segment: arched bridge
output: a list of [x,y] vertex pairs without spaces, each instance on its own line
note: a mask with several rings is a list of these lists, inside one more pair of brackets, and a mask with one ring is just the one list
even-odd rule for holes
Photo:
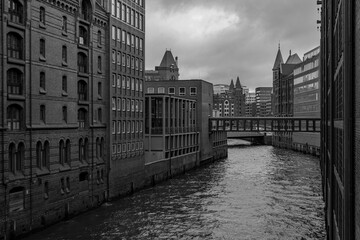
[[302,117],[209,117],[209,131],[243,132],[320,132],[320,118]]

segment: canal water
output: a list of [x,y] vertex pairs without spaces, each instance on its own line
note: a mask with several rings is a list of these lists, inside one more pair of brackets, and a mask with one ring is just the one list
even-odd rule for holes
[[83,214],[68,221],[60,223],[26,238],[27,240],[94,239],[207,239],[271,239],[275,240],[282,239],[286,240],[295,239],[325,239],[324,219],[319,159],[292,151],[275,148],[271,146],[243,146],[229,148],[229,154],[228,158],[197,169],[157,185],[153,188],[140,191],[131,196],[106,204],[95,210]]

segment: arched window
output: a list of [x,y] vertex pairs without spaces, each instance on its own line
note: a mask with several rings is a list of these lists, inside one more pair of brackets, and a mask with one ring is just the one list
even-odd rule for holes
[[24,15],[23,6],[20,2],[19,0],[9,0],[9,9],[8,7],[9,15],[9,20],[12,22],[18,23],[22,24],[24,21]]
[[65,16],[63,16],[62,29],[62,31],[66,33],[67,31],[67,17]]
[[80,101],[87,101],[88,99],[87,89],[87,85],[86,82],[81,80],[81,81],[78,82],[78,97]]
[[64,44],[62,47],[62,61],[63,63],[67,63],[67,48]]
[[84,155],[84,160],[87,162],[89,158],[88,154],[89,152],[89,142],[88,138],[85,138],[84,147],[84,152],[85,150]]
[[71,144],[69,138],[66,142],[65,151],[66,152],[65,155],[64,163],[66,164],[70,164],[71,160]]
[[100,30],[99,29],[97,36],[98,40],[97,38],[98,44],[99,45],[103,44],[102,43],[102,34]]
[[79,29],[79,44],[87,46],[88,44],[88,32],[86,28],[82,26],[80,26]]
[[7,35],[7,51],[8,57],[19,59],[23,59],[23,40],[21,36],[15,33],[12,32]]
[[79,109],[78,112],[78,118],[79,128],[83,128],[82,129],[86,127],[87,125],[87,113],[85,109]]
[[18,172],[22,171],[24,162],[25,152],[25,148],[24,143],[19,143],[18,148],[16,159],[16,168],[15,168],[17,172]]
[[91,4],[89,0],[83,0],[81,6],[81,15],[83,19],[87,21],[91,21],[92,15],[92,8]]
[[11,143],[9,146],[9,167],[10,171],[14,173],[15,172],[15,168],[16,154],[16,147],[14,143]]
[[40,72],[39,85],[40,89],[45,91],[46,89],[46,85],[45,72]]
[[17,69],[9,69],[7,72],[7,80],[8,94],[21,95],[23,94],[23,75],[21,71]]
[[50,145],[48,141],[45,141],[44,146],[42,153],[42,167],[46,167],[49,168],[50,149]]
[[40,7],[39,16],[39,20],[41,24],[45,25],[46,21],[45,23],[45,8],[44,7]]
[[8,129],[11,130],[20,130],[22,126],[22,110],[19,106],[15,105],[10,105],[7,109],[7,119]]
[[59,162],[62,166],[64,164],[65,152],[65,148],[64,141],[62,140],[60,140],[59,145]]
[[80,139],[79,142],[79,161],[82,162],[84,161],[85,157],[85,145],[83,139]]
[[102,61],[101,56],[98,56],[98,71],[101,72],[102,70]]
[[40,48],[39,46],[40,51],[39,54],[40,52],[40,57],[45,58],[46,54],[45,56],[45,39],[40,39]]
[[42,144],[39,140],[36,145],[36,161],[37,167],[41,169],[42,165]]
[[83,53],[78,53],[78,71],[81,73],[88,73],[88,61],[87,56]]

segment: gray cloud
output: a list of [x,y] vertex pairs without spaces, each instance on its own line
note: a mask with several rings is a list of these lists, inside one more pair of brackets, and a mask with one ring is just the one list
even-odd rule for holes
[[152,69],[159,64],[166,48],[171,48],[174,55],[179,56],[179,63],[181,78],[196,78],[200,77],[212,83],[228,83],[239,75],[242,84],[253,89],[258,86],[272,86],[272,74],[271,69],[276,55],[278,42],[281,41],[281,47],[284,59],[288,56],[290,49],[301,57],[306,52],[319,44],[319,33],[316,29],[316,21],[318,17],[316,2],[311,0],[185,0],[149,0],[146,6],[146,69]]

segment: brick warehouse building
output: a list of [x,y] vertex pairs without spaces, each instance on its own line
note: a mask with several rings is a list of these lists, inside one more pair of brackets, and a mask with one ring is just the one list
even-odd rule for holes
[[360,0],[351,1],[343,0],[336,1],[322,0],[321,29],[321,51],[320,64],[321,92],[322,100],[321,105],[322,113],[321,160],[326,217],[327,239],[338,239],[351,240],[360,239]]
[[[143,124],[142,105],[143,98],[142,89],[144,53],[144,4],[142,0],[109,2],[84,0],[79,2],[73,1],[40,1],[26,2],[19,0],[10,0],[1,11],[1,33],[3,45],[0,49],[2,81],[0,88],[1,98],[1,135],[2,143],[0,173],[0,236],[20,234],[52,223],[97,205],[107,198],[111,186],[114,197],[135,187],[133,178],[138,171],[143,169],[142,134],[140,130]],[[116,106],[114,111],[114,99]]]

